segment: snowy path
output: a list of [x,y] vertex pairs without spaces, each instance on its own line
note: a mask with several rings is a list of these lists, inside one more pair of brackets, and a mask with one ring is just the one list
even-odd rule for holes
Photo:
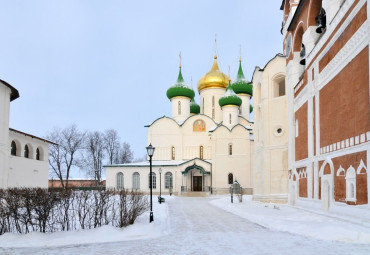
[[[0,249],[0,254],[30,254],[34,255],[41,254],[135,254],[302,254],[336,254],[369,254],[370,246],[365,244],[354,244],[341,242],[323,241],[276,231],[269,230],[216,207],[208,202],[213,198],[177,198],[168,200],[164,206],[168,206],[168,222],[163,223],[168,227],[168,234],[159,238],[118,242],[43,248],[14,248]],[[156,214],[154,210],[154,216],[156,221]]]

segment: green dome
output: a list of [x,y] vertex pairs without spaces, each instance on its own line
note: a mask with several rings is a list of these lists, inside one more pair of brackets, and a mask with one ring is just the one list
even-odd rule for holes
[[224,96],[219,99],[219,105],[222,107],[226,105],[235,105],[240,106],[242,103],[242,101],[240,97],[236,95],[231,86],[230,81],[229,84],[224,95]]
[[253,107],[254,106],[250,105],[250,114],[253,110]]
[[193,98],[195,95],[194,91],[185,84],[182,75],[181,70],[181,66],[180,68],[178,78],[176,83],[168,89],[166,94],[169,99],[172,99],[173,97],[182,96],[190,98]]
[[199,114],[200,112],[200,107],[195,101],[193,97],[190,104],[190,113],[193,114]]
[[252,84],[245,79],[242,68],[241,63],[241,59],[239,62],[239,68],[236,80],[235,81],[232,85],[232,87],[235,93],[238,94],[247,94],[252,96],[253,94],[253,88]]

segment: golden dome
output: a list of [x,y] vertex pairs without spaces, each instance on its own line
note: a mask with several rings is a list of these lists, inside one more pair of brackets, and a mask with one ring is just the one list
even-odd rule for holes
[[217,62],[217,57],[215,54],[213,66],[210,71],[203,76],[198,82],[198,90],[199,92],[204,89],[209,88],[226,88],[228,85],[230,78],[225,74],[220,71]]

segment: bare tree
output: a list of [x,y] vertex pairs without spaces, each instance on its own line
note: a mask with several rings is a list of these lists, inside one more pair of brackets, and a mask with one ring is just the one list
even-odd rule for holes
[[129,144],[125,142],[123,142],[123,143],[115,163],[118,164],[131,163],[133,159],[133,153],[131,149]]
[[105,149],[104,136],[101,132],[96,131],[94,132],[90,132],[87,134],[85,148],[86,155],[83,161],[87,164],[86,165],[84,170],[86,170],[88,175],[92,177],[92,175],[97,183],[101,182],[102,171],[103,167],[103,163],[102,163],[105,155],[104,153]]
[[113,129],[109,129],[104,132],[104,136],[105,150],[106,150],[110,165],[111,164],[116,163],[114,160],[119,157],[118,156],[120,148],[120,139],[117,131]]
[[77,154],[82,148],[85,136],[85,132],[82,132],[78,130],[77,126],[74,124],[63,129],[56,128],[51,132],[47,135],[47,139],[56,143],[57,144],[51,144],[49,148],[49,163],[51,175],[56,176],[60,181],[63,188],[67,188],[70,175],[70,171],[72,167],[77,165]]

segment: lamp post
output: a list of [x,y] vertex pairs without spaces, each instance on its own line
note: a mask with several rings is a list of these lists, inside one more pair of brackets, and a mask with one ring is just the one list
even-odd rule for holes
[[160,180],[160,190],[159,203],[161,204],[162,199],[161,196],[161,176],[162,170],[163,169],[159,168]]
[[150,224],[153,220],[154,221],[152,206],[152,190],[153,186],[152,177],[152,157],[154,153],[155,147],[154,147],[150,144],[147,148],[146,146],[148,157],[149,155],[150,167],[150,176],[149,180],[150,184]]

